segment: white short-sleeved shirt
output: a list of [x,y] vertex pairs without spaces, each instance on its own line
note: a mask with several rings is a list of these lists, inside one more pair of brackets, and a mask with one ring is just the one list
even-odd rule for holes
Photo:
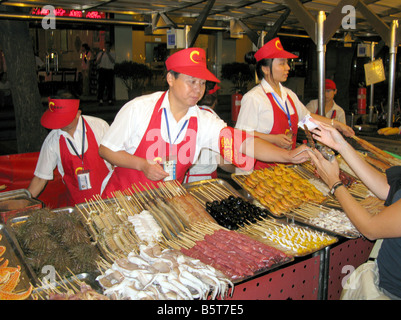
[[[241,106],[236,125],[236,128],[248,131],[255,131],[267,134],[271,133],[274,123],[274,117],[273,108],[269,99],[265,93],[275,92],[264,78],[259,84],[246,93],[241,100]],[[310,113],[296,95],[293,91],[281,85],[280,82],[281,97],[274,93],[281,105],[285,106],[286,101],[291,116],[295,112],[288,98],[289,95],[293,101],[300,120]]]
[[[336,111],[336,115],[335,115],[334,119],[343,123],[346,124],[346,118],[344,110],[337,104],[336,105],[335,100],[333,103],[333,107],[326,113],[325,117],[329,118],[330,120],[332,117],[333,111]],[[306,106],[306,107],[311,113],[316,114],[318,109],[318,99],[314,99],[309,102]]]
[[[123,106],[117,114],[113,122],[101,141],[101,144],[115,152],[123,150],[130,154],[134,154],[147,130],[155,105],[164,92],[156,92],[151,94],[138,97],[130,101]],[[174,118],[171,112],[168,97],[168,91],[160,107],[166,109],[171,139],[174,141],[177,136],[176,144],[180,143],[185,136],[185,131],[179,133],[185,122],[191,117],[197,117],[198,123],[198,131],[195,152],[195,159],[197,159],[201,149],[208,148],[219,153],[219,135],[221,130],[228,125],[225,122],[209,112],[203,111],[196,105],[189,108],[187,114],[177,122]],[[169,142],[167,127],[164,112],[161,121],[161,136],[164,141]]]
[[[109,126],[107,122],[101,119],[92,116],[81,116],[79,120],[73,138],[66,132],[59,129],[52,130],[47,136],[42,145],[34,175],[45,180],[53,180],[53,172],[56,166],[61,176],[64,176],[64,171],[61,160],[60,153],[59,140],[61,135],[71,140],[79,154],[81,154],[82,146],[82,117],[87,121],[93,132],[99,146],[99,144],[104,134],[107,130]],[[75,155],[74,151],[71,147],[69,143],[66,143],[68,149],[71,154]],[[88,149],[88,143],[87,138],[85,133],[85,151]],[[110,171],[111,169],[111,165],[105,161]]]

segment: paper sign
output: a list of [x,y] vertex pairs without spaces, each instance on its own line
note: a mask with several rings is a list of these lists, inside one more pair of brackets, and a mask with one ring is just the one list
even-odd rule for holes
[[366,85],[369,86],[369,85],[384,81],[385,79],[385,73],[383,64],[382,59],[379,59],[372,61],[364,65],[365,73]]

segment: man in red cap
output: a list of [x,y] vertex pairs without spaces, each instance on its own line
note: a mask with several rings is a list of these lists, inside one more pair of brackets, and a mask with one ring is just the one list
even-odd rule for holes
[[[236,125],[237,129],[245,130],[251,134],[270,142],[282,148],[291,150],[295,148],[297,139],[298,123],[305,117],[310,115],[320,121],[325,122],[330,124],[331,120],[309,112],[293,91],[283,86],[282,83],[287,81],[290,69],[288,60],[298,57],[284,49],[278,37],[269,41],[254,54],[257,75],[261,82],[245,94],[241,101],[241,106]],[[349,127],[337,121],[333,120],[332,125],[349,137],[354,134],[353,130]],[[257,161],[255,165],[255,169],[260,169],[271,166],[272,163]]]
[[[336,85],[334,81],[330,79],[325,79],[325,100],[324,104],[325,110],[324,115],[325,113],[326,118],[333,119],[342,123],[346,124],[346,118],[344,110],[334,101],[334,98],[337,93]],[[318,106],[318,99],[314,99],[309,102],[305,107],[312,113],[317,114],[319,113]]]
[[166,79],[169,87],[167,91],[154,93],[135,98],[122,107],[103,139],[99,148],[100,155],[112,164],[116,166],[109,180],[103,193],[104,197],[111,196],[113,191],[131,188],[134,183],[140,190],[142,186],[157,186],[158,181],[175,179],[182,183],[186,172],[198,157],[202,148],[208,148],[216,152],[220,152],[225,160],[244,169],[253,169],[254,158],[274,161],[299,163],[309,158],[304,152],[296,156],[297,151],[289,151],[281,149],[260,139],[255,139],[241,131],[228,127],[226,123],[209,112],[201,111],[197,104],[204,94],[206,81],[220,82],[206,67],[206,52],[200,48],[188,48],[179,51],[170,56],[165,62],[167,70]]
[[68,191],[68,205],[73,206],[76,204],[85,202],[85,199],[90,199],[93,195],[100,194],[102,182],[111,169],[111,165],[104,161],[98,154],[98,144],[109,126],[104,120],[89,116],[82,116],[78,99],[66,99],[71,96],[67,93],[62,96],[52,99],[49,98],[48,104],[48,108],[42,116],[41,123],[45,128],[52,129],[42,145],[34,175],[28,188],[28,190],[33,197],[37,197],[45,187],[48,181],[53,179],[53,172],[56,166],[62,177]]

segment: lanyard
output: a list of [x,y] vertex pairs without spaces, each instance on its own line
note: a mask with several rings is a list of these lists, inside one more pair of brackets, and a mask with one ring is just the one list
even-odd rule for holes
[[[74,151],[78,158],[82,160],[82,165],[83,163],[84,156],[85,140],[85,124],[83,118],[81,118],[82,120],[82,152],[81,156],[78,153],[76,149],[71,140],[67,137],[67,139],[70,145]],[[80,157],[82,156],[82,158]]]
[[287,103],[287,101],[285,101],[285,105],[286,109],[283,108],[283,107],[278,100],[275,94],[275,93],[271,92],[273,93],[271,93],[274,99],[283,112],[287,115],[287,117],[290,128],[291,130],[292,126],[290,114]]
[[173,143],[172,144],[171,139],[169,127],[169,123],[168,121],[166,109],[165,108],[163,109],[164,113],[167,127],[169,141],[170,145],[175,144],[175,143],[183,130],[187,124],[188,123],[188,119],[186,120],[180,130],[175,139]]

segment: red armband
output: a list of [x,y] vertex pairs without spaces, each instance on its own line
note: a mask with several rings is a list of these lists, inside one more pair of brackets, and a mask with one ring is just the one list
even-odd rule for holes
[[221,156],[227,161],[233,164],[237,167],[243,170],[248,171],[253,169],[255,163],[255,159],[244,154],[239,151],[242,144],[246,139],[252,137],[252,136],[242,130],[237,129],[230,127],[226,127],[221,130],[219,138],[219,147]]

